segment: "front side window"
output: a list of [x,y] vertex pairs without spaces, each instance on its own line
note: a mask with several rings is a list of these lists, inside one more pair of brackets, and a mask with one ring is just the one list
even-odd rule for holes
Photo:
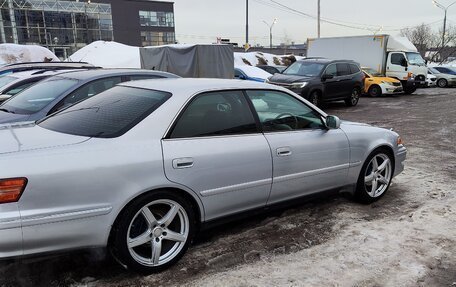
[[120,136],[129,130],[158,108],[162,104],[172,96],[167,92],[119,86],[117,86],[59,112],[38,123],[41,127],[58,132],[75,135],[90,137],[110,138]]
[[285,93],[277,91],[259,90],[248,90],[247,94],[253,104],[263,128],[264,132],[290,131],[294,130],[315,129],[325,129],[321,115],[294,97]]
[[170,138],[184,138],[210,136],[217,136],[243,134],[254,133],[258,132],[254,118],[249,108],[248,104],[241,91],[221,91],[219,92],[210,92],[199,95],[188,105],[175,124],[170,134]]
[[392,54],[391,55],[391,63],[397,65],[402,65],[404,64],[406,60],[403,54],[399,53],[394,53]]
[[2,105],[2,107],[14,113],[21,114],[32,114],[40,111],[53,101],[63,93],[77,85],[78,80],[54,76],[46,80],[39,82],[18,94]]

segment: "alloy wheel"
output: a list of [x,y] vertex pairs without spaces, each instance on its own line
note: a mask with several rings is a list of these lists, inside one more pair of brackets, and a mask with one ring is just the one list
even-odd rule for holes
[[133,259],[140,264],[149,267],[153,267],[162,265],[170,261],[178,255],[184,247],[189,235],[190,225],[188,216],[184,208],[176,202],[170,199],[160,199],[151,202],[140,209],[133,218],[129,226],[126,239],[129,252]]
[[370,197],[375,198],[381,196],[387,189],[390,183],[392,176],[392,166],[391,161],[387,155],[382,153],[378,153],[371,160],[367,166],[366,171],[364,177],[364,183],[365,189],[367,193]]

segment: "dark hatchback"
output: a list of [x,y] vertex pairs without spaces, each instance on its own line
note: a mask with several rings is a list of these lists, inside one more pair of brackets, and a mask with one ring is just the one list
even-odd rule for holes
[[291,65],[281,74],[276,74],[266,80],[267,84],[268,83],[285,87],[300,95],[315,105],[320,106],[324,102],[344,100],[347,106],[354,106],[358,103],[364,84],[364,76],[357,62],[346,60],[332,60],[319,58],[317,59],[306,59],[297,61]]

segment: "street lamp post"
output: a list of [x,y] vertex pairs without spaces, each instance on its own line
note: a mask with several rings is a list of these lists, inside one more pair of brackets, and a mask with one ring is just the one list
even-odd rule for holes
[[273,26],[277,23],[278,19],[276,18],[275,17],[271,25],[267,24],[269,23],[264,20],[263,21],[269,28],[270,32],[269,37],[270,35],[270,49],[272,49],[272,30]]
[[432,0],[432,2],[435,6],[444,10],[444,21],[443,26],[442,43],[442,49],[445,45],[445,40],[446,24],[447,12],[448,8],[452,6],[452,5],[456,3],[456,1],[447,6],[446,7],[439,3],[435,0]]
[[320,20],[320,0],[316,0],[318,1],[317,6],[317,16],[318,14],[317,19],[318,23],[317,24],[317,30],[318,38],[320,38],[320,24],[321,26],[320,22],[321,18]]

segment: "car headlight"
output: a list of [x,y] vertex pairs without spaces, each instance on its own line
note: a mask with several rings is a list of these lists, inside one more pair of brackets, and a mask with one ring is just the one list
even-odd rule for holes
[[295,83],[292,83],[290,86],[291,89],[296,89],[303,88],[309,83],[307,82],[299,82]]
[[399,136],[397,138],[397,143],[398,147],[399,145],[403,145],[404,143],[403,139]]
[[382,81],[380,81],[384,84],[393,85],[393,83],[392,82]]

